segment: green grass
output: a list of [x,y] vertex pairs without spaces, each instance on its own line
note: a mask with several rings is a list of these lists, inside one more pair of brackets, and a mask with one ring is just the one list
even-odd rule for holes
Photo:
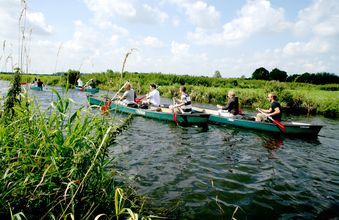
[[24,216],[28,219],[93,219],[104,215],[109,218],[126,218],[132,215],[142,215],[142,205],[143,199],[132,194],[128,187],[115,180],[116,173],[107,159],[107,150],[111,145],[117,133],[129,122],[130,117],[121,125],[112,125],[112,122],[100,115],[92,115],[89,109],[81,108],[72,113],[70,108],[72,100],[66,97],[62,97],[55,91],[58,98],[49,108],[43,111],[23,94],[21,94],[21,101],[16,103],[13,107],[14,112],[13,116],[2,114],[0,118],[0,218],[5,219],[22,217]]
[[[335,103],[339,103],[339,85],[335,84],[325,85],[316,85],[304,83],[286,83],[273,81],[251,80],[236,78],[224,79],[226,78],[211,78],[209,77],[167,74],[155,73],[124,73],[123,80],[120,73],[115,72],[108,70],[108,72],[88,74],[81,74],[81,78],[85,82],[91,79],[95,79],[99,88],[105,90],[113,92],[118,91],[127,80],[131,82],[138,95],[147,94],[150,82],[158,85],[162,97],[171,98],[178,95],[178,89],[181,84],[185,84],[187,86],[193,102],[203,103],[218,104],[226,103],[226,95],[228,90],[234,90],[239,98],[240,105],[244,108],[248,108],[253,110],[257,107],[262,107],[264,108],[269,106],[266,97],[268,92],[276,92],[282,105],[288,112],[296,114],[319,114],[335,118],[339,117],[339,106]],[[38,75],[46,84],[63,86],[66,84],[65,77],[59,76]],[[23,81],[30,81],[34,79],[35,75],[23,75]],[[0,79],[9,80],[10,74],[0,74]]]

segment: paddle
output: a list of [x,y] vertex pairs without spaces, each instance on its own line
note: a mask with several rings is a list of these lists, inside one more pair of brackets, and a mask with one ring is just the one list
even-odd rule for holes
[[[177,113],[178,112],[174,111],[174,109],[172,109],[173,113],[173,120],[178,126],[179,121],[178,123],[177,117]],[[176,104],[175,99],[176,98],[171,99],[173,100],[173,106]]]
[[278,121],[274,119],[270,116],[265,113],[258,108],[257,109],[258,111],[263,114],[270,119],[273,123],[277,125],[277,126],[282,132],[286,132],[286,128],[283,124]]
[[[138,98],[135,99],[135,102],[138,103],[145,98],[146,98],[147,95],[143,95],[145,96],[142,96]],[[160,88],[160,86],[156,87],[159,88]],[[149,94],[149,93],[148,92],[148,94]]]
[[121,91],[126,85],[126,84],[130,82],[128,80],[115,94],[112,98],[107,101],[100,109],[102,111],[107,111],[112,102]]
[[142,96],[140,97],[135,99],[135,102],[138,103],[147,96]]

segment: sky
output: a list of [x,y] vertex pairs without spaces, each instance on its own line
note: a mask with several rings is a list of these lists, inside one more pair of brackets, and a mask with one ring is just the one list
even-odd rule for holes
[[263,67],[270,71],[275,68],[286,71],[288,75],[295,74],[325,72],[339,74],[339,0],[333,0],[164,0],[26,0],[26,11],[23,0],[0,0],[0,71],[11,71],[15,65],[30,73],[51,73],[78,70],[83,73],[104,72],[109,69],[116,71],[121,71],[126,54],[130,52],[124,69],[130,72],[155,72],[207,76],[213,76],[216,70],[224,77],[250,77],[256,68]]

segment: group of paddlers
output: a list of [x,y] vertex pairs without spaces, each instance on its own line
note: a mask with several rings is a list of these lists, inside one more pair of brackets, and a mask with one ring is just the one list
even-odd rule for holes
[[[125,91],[122,96],[118,98],[119,103],[130,107],[149,108],[149,107],[158,108],[160,107],[160,94],[155,84],[149,84],[149,90],[150,90],[148,94],[137,99],[136,93],[133,89],[131,84],[128,81],[123,87]],[[257,109],[260,113],[257,114],[255,118],[256,121],[264,121],[270,118],[276,121],[281,121],[282,112],[280,104],[277,100],[277,96],[273,93],[269,93],[267,97],[271,105],[269,109]],[[240,111],[238,98],[235,93],[235,92],[231,90],[227,93],[228,100],[226,105],[217,105],[219,115],[226,117],[231,117],[240,116],[242,112]],[[179,90],[180,98],[173,98],[173,105],[168,106],[173,112],[188,113],[192,113],[192,104],[191,99],[187,91],[185,86],[180,86]]]
[[32,81],[32,85],[38,87],[42,88],[43,86],[43,82],[39,79],[41,78],[38,79],[36,78]]

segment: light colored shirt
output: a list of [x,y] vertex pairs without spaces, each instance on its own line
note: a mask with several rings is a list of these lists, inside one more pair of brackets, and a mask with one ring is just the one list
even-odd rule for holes
[[123,97],[124,97],[126,98],[122,101],[127,104],[134,103],[134,91],[135,90],[131,89],[129,90],[128,90],[124,92]]
[[160,94],[158,90],[156,89],[155,89],[149,93],[147,97],[149,100],[150,104],[152,104],[154,106],[158,107],[160,104]]
[[182,106],[181,105],[181,109],[185,110],[189,110],[192,109],[191,101],[190,97],[186,94],[183,94],[181,97],[181,102],[185,104]]
[[83,87],[83,83],[81,79],[79,79],[78,78],[77,83],[79,87]]

